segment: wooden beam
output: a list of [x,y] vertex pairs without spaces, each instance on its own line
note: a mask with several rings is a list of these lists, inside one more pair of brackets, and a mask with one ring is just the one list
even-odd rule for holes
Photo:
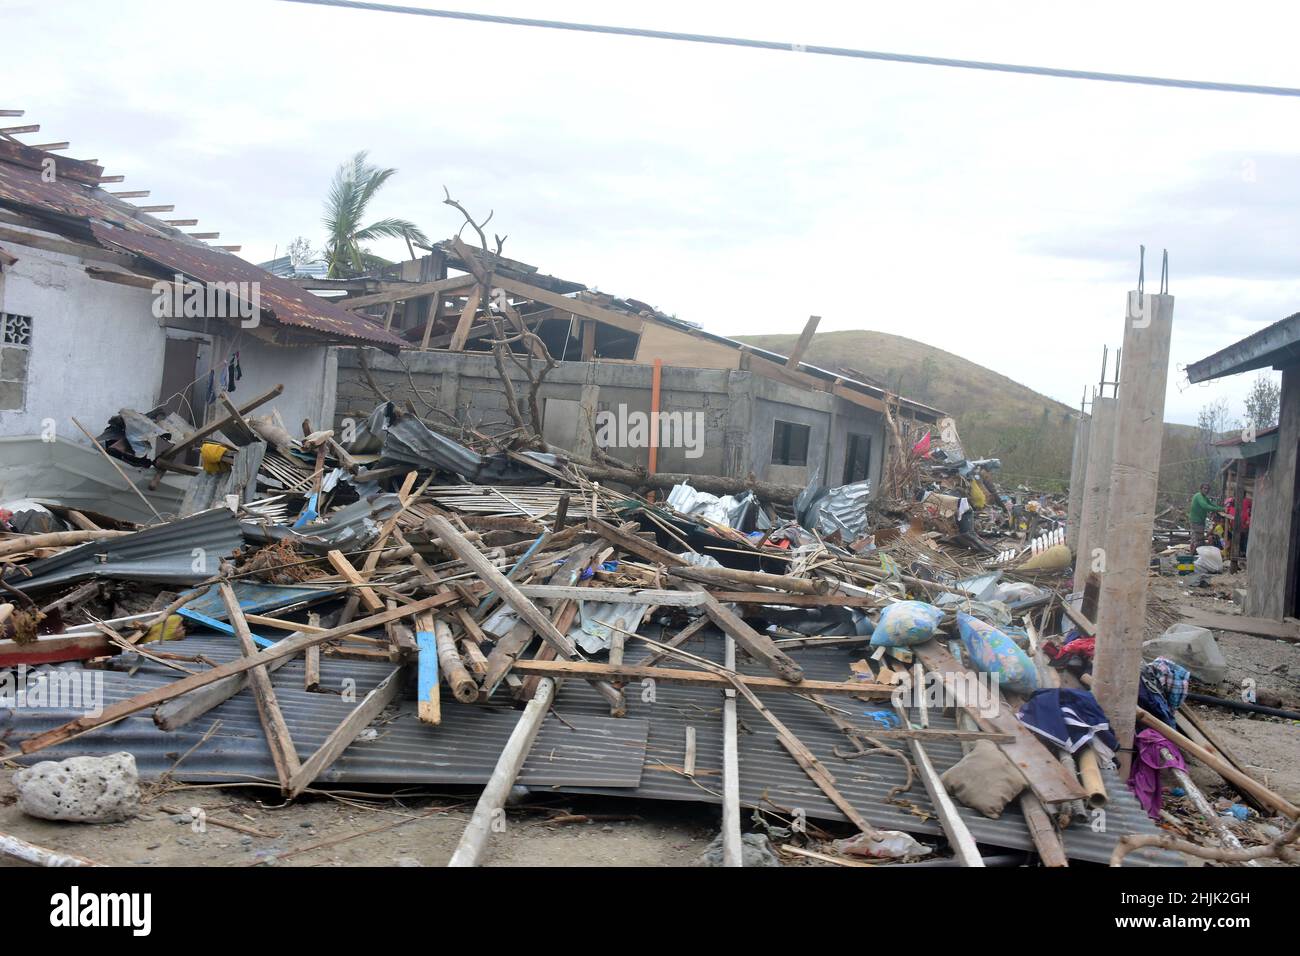
[[481,288],[476,286],[470,293],[465,306],[459,318],[448,347],[450,351],[463,351],[471,327],[480,304],[481,294]]
[[[723,862],[725,867],[743,868],[743,846],[740,820],[738,722],[736,688],[728,686],[724,692],[723,725],[724,738],[723,757],[723,795],[722,824]],[[729,635],[725,635],[724,666],[733,673],[736,668],[735,640]]]
[[[910,738],[907,742],[919,775],[939,818],[942,827],[955,856],[964,867],[983,868],[984,864],[975,841],[953,802],[920,741]],[[905,728],[911,728],[907,710],[899,698],[892,698],[893,708],[902,721]],[[924,688],[916,688],[919,697],[925,694]]]
[[477,282],[470,274],[427,282],[407,284],[399,288],[343,299],[338,303],[348,310],[354,310],[380,304],[408,300],[433,295],[439,295],[468,288]]
[[[516,660],[513,670],[518,673],[548,677],[580,677],[586,679],[603,679],[628,683],[650,680],[697,687],[724,688],[733,686],[728,679],[709,672],[631,664],[616,665],[586,661],[539,660]],[[894,690],[893,686],[859,681],[840,682],[806,679],[794,684],[776,677],[737,674],[737,678],[754,691],[766,692],[849,694],[875,698],[890,697]]]
[[638,317],[597,306],[580,299],[570,298],[512,278],[494,275],[491,284],[523,298],[549,305],[553,307],[585,318],[603,322],[629,332],[640,333],[645,322]]
[[[441,541],[443,547],[465,562],[476,575],[487,584],[536,632],[561,656],[569,660],[579,660],[581,656],[571,639],[557,628],[525,595],[442,515],[432,515],[426,524]],[[597,681],[592,683],[613,708],[625,712],[625,703],[622,693],[605,681]]]
[[541,727],[556,692],[555,682],[549,679],[541,681],[535,694],[524,709],[503,749],[491,776],[481,795],[470,820],[448,864],[449,867],[470,867],[477,866],[484,852],[495,821],[503,810],[506,798],[514,784]]
[[572,600],[605,603],[623,603],[655,606],[694,607],[703,605],[708,600],[705,592],[689,592],[634,588],[587,588],[546,585],[524,585],[519,588],[527,597],[540,600]]
[[[186,725],[242,691],[248,684],[248,673],[244,673],[225,678],[207,686],[168,701],[156,708],[153,715],[153,722],[163,731],[170,732]],[[290,661],[286,656],[272,662],[266,666],[267,672],[274,672]],[[251,615],[245,618],[251,621]]]
[[329,768],[356,738],[395,698],[403,683],[404,667],[397,667],[366,696],[330,734],[320,747],[294,774],[288,792],[290,798],[296,797]]
[[[288,794],[291,786],[291,780],[301,767],[284,717],[277,700],[267,667],[263,665],[252,668],[247,674],[249,684],[252,688],[269,749],[282,789]],[[234,591],[228,582],[222,581],[219,588],[232,628],[246,658],[255,657],[258,651]]]
[[97,246],[0,227],[0,240],[89,260],[107,262],[128,269],[134,268],[136,263],[135,256],[110,251]]
[[811,315],[807,321],[803,330],[794,348],[789,355],[785,364],[787,369],[798,369],[804,355],[813,339],[821,317],[816,315]]
[[113,723],[131,714],[167,701],[235,674],[240,674],[284,657],[291,657],[311,646],[318,645],[346,636],[382,626],[390,621],[412,616],[426,610],[446,605],[458,600],[458,596],[451,592],[432,596],[413,603],[316,634],[303,634],[285,638],[251,656],[243,657],[151,690],[104,708],[100,714],[83,716],[23,741],[19,747],[25,754],[40,751],[100,726]]
[[[1021,771],[1032,790],[1043,803],[1056,803],[1085,798],[1085,794],[1078,781],[1014,715],[1010,706],[999,696],[996,713],[989,717],[973,706],[964,706],[963,710],[983,729],[993,732],[1013,734],[1016,739],[1016,743],[1000,745],[1001,749]],[[951,674],[965,682],[976,677],[937,642],[930,641],[911,648],[926,669],[942,675]]]

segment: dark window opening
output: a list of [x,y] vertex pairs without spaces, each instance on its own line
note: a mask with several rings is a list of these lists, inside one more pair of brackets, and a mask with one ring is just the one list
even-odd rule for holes
[[852,484],[866,480],[870,470],[871,448],[871,437],[866,435],[850,433],[847,448],[843,476],[843,485]]
[[771,463],[779,465],[806,466],[811,428],[805,425],[777,420],[774,424],[772,456]]

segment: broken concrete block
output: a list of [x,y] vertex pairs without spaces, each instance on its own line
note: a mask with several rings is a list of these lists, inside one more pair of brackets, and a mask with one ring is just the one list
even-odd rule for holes
[[135,817],[139,804],[139,780],[134,756],[126,751],[100,757],[86,756],[69,758],[62,761],[44,761],[14,773],[12,781],[17,791],[19,809],[28,815],[44,819],[84,822],[117,822]]

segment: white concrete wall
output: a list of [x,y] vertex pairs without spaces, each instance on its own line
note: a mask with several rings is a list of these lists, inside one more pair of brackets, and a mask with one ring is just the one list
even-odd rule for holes
[[[326,346],[282,347],[268,344],[243,331],[237,337],[216,339],[214,350],[215,359],[218,363],[228,360],[232,350],[238,350],[243,376],[231,398],[235,405],[241,406],[279,384],[284,386],[283,394],[250,414],[257,417],[267,414],[273,409],[278,410],[288,431],[297,438],[300,434],[302,421],[309,418],[314,429],[333,427],[337,366]],[[219,416],[221,412],[209,410],[211,415]]]
[[[58,434],[83,443],[87,441],[71,422],[73,416],[97,435],[110,417],[126,406],[144,412],[157,405],[162,380],[166,332],[152,312],[152,291],[92,279],[84,273],[85,263],[75,257],[24,246],[11,245],[20,261],[0,272],[0,310],[33,317],[33,329],[25,407],[20,411],[0,411],[0,436],[39,435],[45,418],[53,419]],[[244,329],[229,336],[214,335],[209,352],[217,364],[227,360],[232,350],[239,349],[243,376],[232,398],[238,406],[282,383],[285,392],[254,414],[277,408],[291,434],[298,435],[304,417],[316,428],[330,427],[333,418],[338,366],[328,345],[281,347],[260,340]],[[219,416],[222,407],[215,403],[207,409],[208,416]],[[198,401],[204,400],[206,380],[195,390]]]
[[0,410],[0,436],[40,435],[44,418],[54,419],[59,434],[86,441],[70,420],[74,416],[97,435],[109,417],[125,406],[145,410],[155,405],[161,381],[165,343],[163,330],[152,313],[150,291],[92,279],[84,273],[85,264],[75,257],[12,244],[8,246],[20,260],[0,274],[0,311],[32,316],[33,326],[25,406],[22,411]]

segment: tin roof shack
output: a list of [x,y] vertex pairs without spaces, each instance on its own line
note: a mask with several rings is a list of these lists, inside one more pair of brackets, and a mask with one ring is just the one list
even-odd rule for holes
[[[1266,472],[1278,448],[1278,427],[1274,426],[1253,433],[1220,440],[1214,443],[1216,457],[1220,464],[1220,498],[1239,503],[1249,498],[1253,502],[1257,494],[1256,487],[1258,479]],[[1237,529],[1229,525],[1229,540],[1228,555],[1233,573],[1238,570],[1240,561],[1246,555],[1241,545],[1243,540],[1248,540],[1249,527]]]
[[145,412],[162,404],[196,426],[223,412],[216,398],[222,388],[237,392],[233,401],[283,385],[283,393],[261,412],[277,411],[295,432],[304,418],[319,423],[333,415],[335,388],[328,348],[335,343],[363,343],[394,351],[404,343],[381,328],[247,262],[225,249],[209,246],[102,189],[103,167],[62,157],[3,138],[0,149],[0,438],[49,435],[86,441],[70,419],[75,418],[94,431],[125,407]]
[[[1300,572],[1297,549],[1300,538],[1297,489],[1297,447],[1300,442],[1300,313],[1295,313],[1187,367],[1189,382],[1197,383],[1269,367],[1282,370],[1279,423],[1272,439],[1274,450],[1262,452],[1266,463],[1255,477],[1255,495],[1247,555],[1249,576],[1245,614],[1278,620],[1299,613],[1297,577]],[[1261,433],[1257,438],[1268,442],[1271,437]]]
[[[839,485],[868,480],[878,489],[886,456],[886,389],[843,372],[830,371],[800,361],[816,323],[811,321],[793,356],[785,357],[716,335],[638,301],[592,291],[581,284],[541,274],[535,267],[451,241],[435,245],[426,258],[394,266],[389,275],[359,280],[295,280],[306,289],[347,291],[342,307],[366,311],[410,345],[400,356],[371,356],[356,349],[339,350],[337,419],[355,418],[372,408],[377,395],[492,433],[514,427],[500,367],[491,350],[493,329],[468,257],[483,258],[491,264],[492,310],[536,334],[555,361],[537,393],[542,435],[546,442],[588,457],[596,444],[615,459],[651,472],[755,479],[784,486]],[[895,415],[923,429],[935,426],[945,413],[920,403],[897,398]],[[502,363],[517,395],[528,394],[527,347],[521,340],[512,346],[521,363]]]

